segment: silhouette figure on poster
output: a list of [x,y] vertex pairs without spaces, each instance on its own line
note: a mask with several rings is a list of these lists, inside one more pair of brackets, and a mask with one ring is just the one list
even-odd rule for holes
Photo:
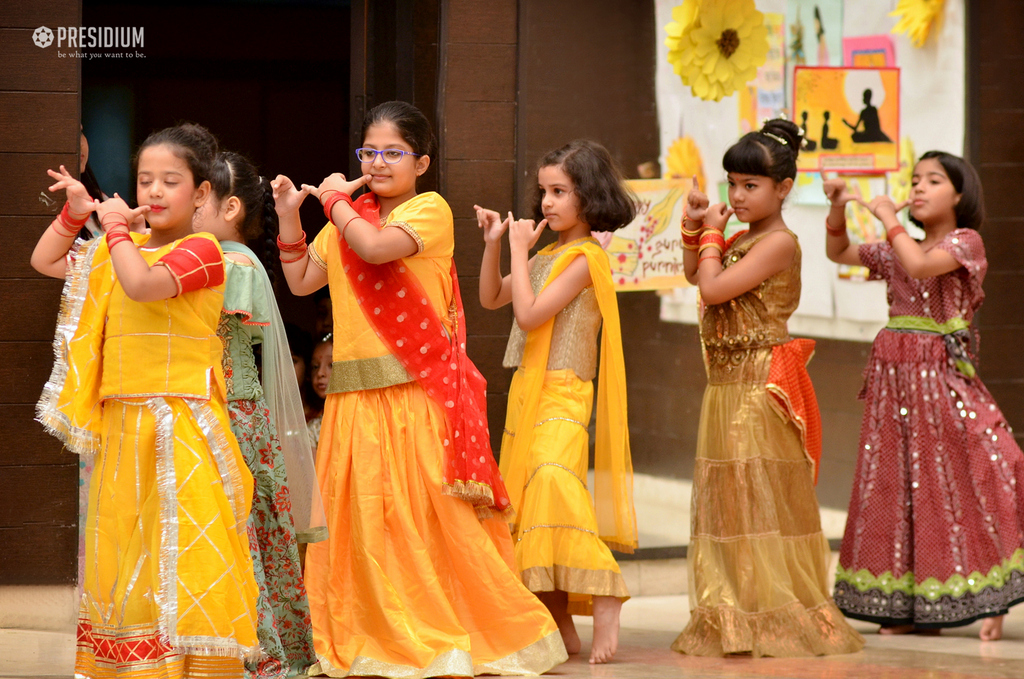
[[830,112],[826,110],[823,112],[824,122],[822,128],[821,146],[823,150],[835,150],[838,146],[838,139],[832,138],[829,137],[829,126]]
[[808,133],[808,112],[804,110],[801,114],[802,121],[801,128],[804,140],[802,150],[807,151],[814,151],[817,147],[817,142],[809,138]]
[[[856,143],[884,142],[892,143],[891,139],[881,130],[877,108],[871,104],[872,89],[864,89],[863,98],[864,106],[856,123],[852,124],[843,119],[843,123],[849,127],[852,132],[851,138]],[[864,129],[859,131],[862,124]]]

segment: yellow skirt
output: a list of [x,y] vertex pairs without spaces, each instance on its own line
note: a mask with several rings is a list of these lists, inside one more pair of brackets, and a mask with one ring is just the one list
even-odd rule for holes
[[863,639],[846,621],[833,602],[827,586],[830,550],[821,530],[819,509],[814,488],[812,464],[804,452],[798,428],[771,406],[765,386],[771,355],[771,349],[755,351],[724,380],[714,369],[702,403],[692,495],[692,528],[688,554],[691,619],[671,648],[690,655],[713,656],[748,652],[755,656],[791,657],[854,652],[863,647]]
[[79,616],[76,676],[93,679],[131,677],[150,679],[241,678],[243,658],[258,649],[255,629],[257,588],[253,575],[246,528],[253,483],[233,436],[222,404],[174,398],[104,401],[102,442],[91,477],[85,531],[86,546],[83,591]]
[[[580,380],[572,370],[551,370],[546,373],[529,460],[509,463],[527,465],[521,506],[516,508],[516,524],[513,528],[516,566],[526,586],[533,592],[560,590],[569,593],[569,612],[578,615],[592,615],[592,596],[614,596],[626,601],[629,597],[620,569],[609,548],[599,537],[593,501],[588,489],[589,436],[588,430],[593,404],[593,382]],[[517,370],[512,381],[501,455],[511,450],[523,404],[522,372]]]
[[305,575],[318,663],[310,669],[309,675],[405,677],[541,674],[568,659],[555,623],[543,605],[522,585],[513,569],[513,548],[507,525],[497,516],[481,521],[472,505],[442,493],[443,442],[447,429],[444,413],[416,382],[384,388],[328,395],[316,460],[318,479],[328,518],[329,540],[308,545]]

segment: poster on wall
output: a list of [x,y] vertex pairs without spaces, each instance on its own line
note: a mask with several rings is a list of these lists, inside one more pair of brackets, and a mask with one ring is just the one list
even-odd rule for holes
[[793,109],[796,121],[806,132],[806,143],[798,159],[798,169],[802,171],[826,170],[849,173],[879,173],[899,169],[899,146],[900,122],[899,113],[899,68],[818,68],[798,67],[794,73]]
[[792,100],[794,68],[798,66],[841,66],[843,57],[842,48],[844,0],[786,0],[785,5],[785,55],[787,104]]
[[895,51],[892,39],[887,35],[849,37],[843,39],[843,65],[852,67],[865,68],[892,67],[896,66]]
[[683,254],[680,230],[686,198],[692,183],[690,179],[652,179],[648,180],[630,180],[626,182],[638,197],[637,216],[629,225],[614,232],[610,241],[605,248],[611,261],[613,278],[617,291],[656,290],[687,286],[683,268]]
[[757,77],[746,86],[738,89],[738,107],[740,115],[740,133],[745,133],[759,129],[763,120],[778,117],[785,109],[787,105],[784,86],[785,68],[785,16],[778,13],[764,13],[764,22],[767,30],[768,50],[765,63],[757,69]]

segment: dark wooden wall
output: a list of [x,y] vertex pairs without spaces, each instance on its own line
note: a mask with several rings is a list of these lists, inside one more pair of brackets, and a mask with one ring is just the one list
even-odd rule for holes
[[980,374],[1015,430],[1018,443],[1024,444],[1024,355],[1021,351],[1021,337],[1024,332],[1024,204],[1020,199],[1019,181],[1024,171],[1024,42],[1024,0],[968,0],[969,35],[968,70],[968,157],[978,170],[985,190],[987,219],[982,232],[990,268],[984,284],[986,298],[978,324],[982,336]]
[[5,188],[0,193],[0,240],[6,248],[0,277],[0,476],[3,480],[0,499],[0,585],[69,583],[76,578],[78,457],[68,453],[34,421],[34,407],[53,363],[52,342],[62,282],[40,276],[28,264],[33,247],[63,205],[63,194],[52,196],[46,189],[52,182],[45,171],[63,164],[77,176],[79,145],[79,60],[58,57],[56,39],[48,48],[37,48],[32,39],[33,30],[46,24],[56,33],[56,26],[80,26],[79,0],[56,0],[46,3],[27,3],[14,0],[0,0],[0,143],[0,172]]

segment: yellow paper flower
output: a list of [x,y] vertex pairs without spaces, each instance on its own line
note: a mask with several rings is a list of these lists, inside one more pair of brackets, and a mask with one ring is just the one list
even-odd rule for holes
[[894,202],[898,204],[909,199],[913,172],[916,160],[913,144],[909,138],[905,137],[900,140],[900,149],[899,170],[888,174],[891,196]]
[[941,21],[945,0],[899,0],[896,9],[889,15],[899,17],[899,20],[892,30],[893,33],[906,33],[914,46],[918,48],[922,47],[926,41],[933,27],[937,29]]
[[[694,95],[703,99],[718,101],[724,96],[729,96],[756,76],[757,68],[765,62],[768,50],[767,29],[764,24],[764,15],[756,9],[753,0],[706,0],[692,4],[687,0],[679,9],[678,18],[674,9],[672,28],[666,43],[670,48],[668,59],[683,82],[691,87]],[[696,17],[690,19],[696,4]]]
[[668,149],[666,157],[667,177],[675,179],[689,179],[696,175],[699,186],[703,191],[707,191],[701,154],[699,149],[693,139],[687,135],[675,140]]

